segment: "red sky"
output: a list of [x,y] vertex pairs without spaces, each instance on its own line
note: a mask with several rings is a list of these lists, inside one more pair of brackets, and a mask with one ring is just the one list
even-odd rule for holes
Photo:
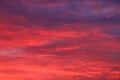
[[120,4],[120,0],[0,0],[0,80],[120,80]]

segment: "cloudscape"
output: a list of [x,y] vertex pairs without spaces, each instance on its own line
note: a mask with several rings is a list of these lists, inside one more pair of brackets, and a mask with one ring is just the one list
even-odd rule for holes
[[0,80],[120,80],[120,4],[120,0],[0,0]]

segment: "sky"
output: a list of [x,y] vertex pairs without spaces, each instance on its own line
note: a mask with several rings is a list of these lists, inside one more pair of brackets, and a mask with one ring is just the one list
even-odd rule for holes
[[120,80],[120,4],[120,0],[0,0],[0,80]]

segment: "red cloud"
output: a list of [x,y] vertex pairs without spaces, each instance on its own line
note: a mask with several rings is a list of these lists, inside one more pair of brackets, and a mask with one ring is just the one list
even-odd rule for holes
[[[105,1],[101,2],[77,1],[78,0],[72,1],[68,1],[64,0],[60,1],[34,0],[17,1],[11,0],[11,3],[7,0],[1,0],[0,11],[0,69],[0,80],[99,80],[97,79],[104,80],[119,80],[120,70],[120,63],[119,65],[120,59],[120,50],[119,33],[118,27],[120,24],[119,23],[118,5],[114,5],[115,3],[111,6],[111,2]],[[78,7],[80,3],[81,7]],[[88,12],[85,12],[87,8]],[[97,5],[99,2],[99,6]]]

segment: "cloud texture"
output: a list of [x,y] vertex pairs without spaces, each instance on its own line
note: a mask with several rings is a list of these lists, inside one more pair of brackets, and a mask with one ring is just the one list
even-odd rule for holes
[[0,0],[0,80],[120,80],[120,4],[120,0]]

